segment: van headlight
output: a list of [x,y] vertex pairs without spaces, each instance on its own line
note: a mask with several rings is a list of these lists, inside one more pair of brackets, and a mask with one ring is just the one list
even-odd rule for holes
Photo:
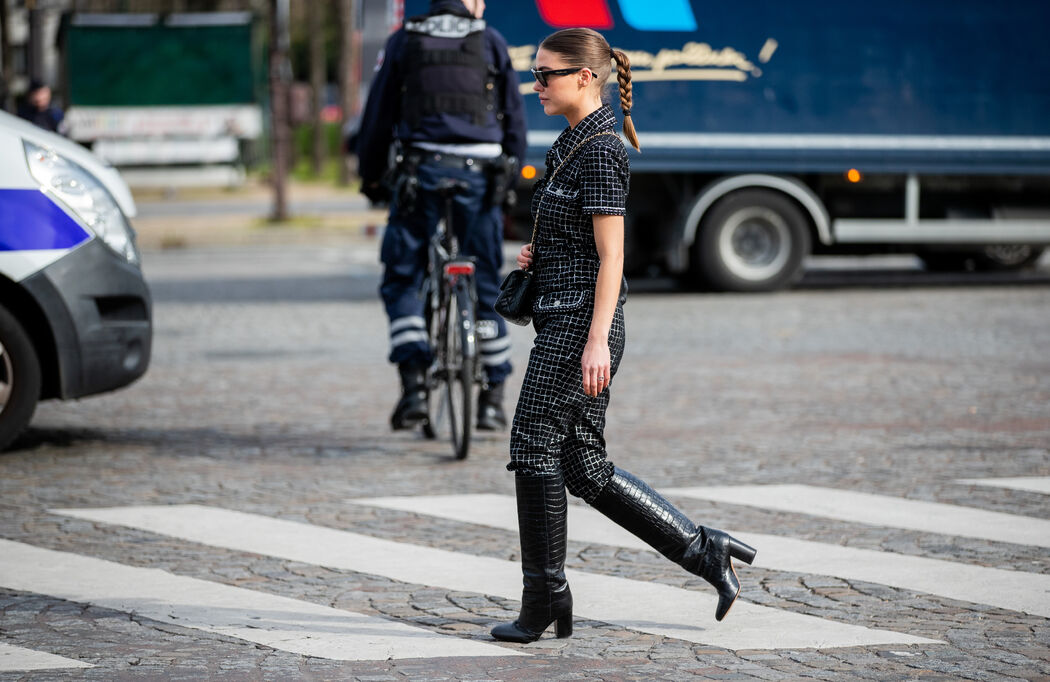
[[132,264],[138,265],[140,260],[134,239],[134,232],[117,203],[103,185],[90,173],[74,162],[46,148],[25,141],[24,145],[29,169],[34,178],[41,184],[43,190],[59,200],[60,204],[77,218],[109,247]]

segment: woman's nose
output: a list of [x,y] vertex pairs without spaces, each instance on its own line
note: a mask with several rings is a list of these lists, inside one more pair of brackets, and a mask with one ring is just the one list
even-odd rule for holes
[[543,88],[538,81],[535,81],[532,88],[535,92],[542,92]]

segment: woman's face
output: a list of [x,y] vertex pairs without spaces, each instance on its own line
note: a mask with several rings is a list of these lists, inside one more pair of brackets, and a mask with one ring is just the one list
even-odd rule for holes
[[[546,88],[536,81],[532,89],[538,94],[546,116],[567,115],[576,110],[584,103],[587,87],[580,82],[584,80],[589,84],[592,79],[589,69],[575,73],[549,77]],[[541,48],[536,53],[536,69],[541,70],[554,70],[570,68],[561,55]]]

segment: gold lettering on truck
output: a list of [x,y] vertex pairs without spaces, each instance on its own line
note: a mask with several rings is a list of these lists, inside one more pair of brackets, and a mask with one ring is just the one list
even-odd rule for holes
[[[746,81],[749,77],[759,78],[763,71],[743,53],[731,47],[716,49],[707,43],[689,41],[681,49],[665,48],[655,54],[641,50],[621,49],[631,61],[632,80],[636,82],[653,81]],[[537,45],[524,45],[508,48],[515,71],[526,72],[532,67]],[[771,38],[766,40],[758,60],[767,64],[780,44]],[[524,94],[533,93],[531,81],[520,85],[520,91]]]

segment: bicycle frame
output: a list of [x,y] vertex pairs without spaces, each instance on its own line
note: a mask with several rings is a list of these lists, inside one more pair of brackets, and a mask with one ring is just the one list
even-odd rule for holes
[[[456,237],[450,227],[453,223],[453,189],[449,188],[443,195],[446,202],[446,214],[438,223],[429,243],[427,277],[424,281],[422,294],[427,302],[426,314],[432,361],[426,377],[431,393],[447,391],[447,401],[441,405],[448,411],[450,433],[457,458],[465,458],[469,447],[473,395],[472,386],[483,383],[475,328],[475,313],[477,302],[474,259],[460,256]],[[426,424],[423,430],[428,437],[436,437],[435,424]],[[464,423],[457,424],[457,410]],[[454,405],[461,400],[463,405]]]

